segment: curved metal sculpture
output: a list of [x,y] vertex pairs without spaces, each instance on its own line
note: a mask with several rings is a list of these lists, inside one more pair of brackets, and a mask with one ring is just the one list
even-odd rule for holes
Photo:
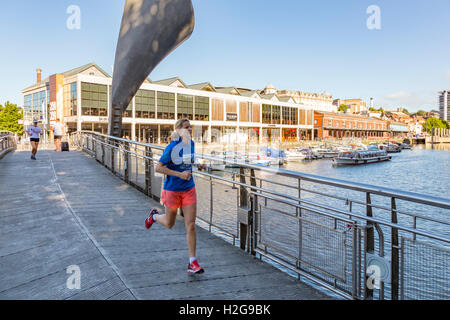
[[111,96],[111,105],[109,115],[109,127],[108,131],[111,136],[121,137],[122,129],[122,115],[142,84],[152,71],[165,57],[182,43],[189,38],[193,31],[195,22],[191,0],[126,0],[115,57]]

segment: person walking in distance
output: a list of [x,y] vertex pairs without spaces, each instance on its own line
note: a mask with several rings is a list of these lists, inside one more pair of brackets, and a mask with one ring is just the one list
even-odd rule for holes
[[33,125],[28,127],[27,131],[30,136],[30,141],[32,148],[31,154],[31,158],[32,160],[36,160],[36,155],[38,148],[40,139],[40,135],[42,131],[40,127],[38,125],[38,120],[33,120]]
[[53,126],[53,132],[54,138],[55,150],[53,151],[60,152],[61,150],[61,140],[64,133],[63,132],[63,126],[60,122],[60,119],[58,118]]
[[172,136],[172,141],[165,149],[154,171],[166,175],[163,189],[161,199],[165,207],[165,214],[160,214],[156,208],[151,209],[148,217],[145,221],[145,226],[148,230],[155,222],[160,224],[169,229],[173,227],[175,222],[178,208],[182,207],[186,230],[186,237],[190,259],[187,270],[188,274],[204,273],[204,269],[200,267],[196,255],[196,227],[195,223],[196,219],[197,199],[195,185],[192,175],[192,166],[196,165],[200,170],[205,169],[204,165],[195,164],[195,145],[191,138],[192,136],[192,128],[189,119],[181,119],[176,122],[174,134]]

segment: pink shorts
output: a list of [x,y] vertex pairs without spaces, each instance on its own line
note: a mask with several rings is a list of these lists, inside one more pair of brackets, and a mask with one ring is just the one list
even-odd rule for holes
[[168,207],[172,209],[177,209],[181,207],[189,206],[197,203],[196,189],[195,187],[187,191],[175,191],[163,190],[161,199],[164,204]]

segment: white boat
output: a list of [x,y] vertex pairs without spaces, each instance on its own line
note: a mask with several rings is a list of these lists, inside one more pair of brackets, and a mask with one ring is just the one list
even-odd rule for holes
[[337,157],[333,158],[333,163],[337,165],[356,165],[372,163],[391,160],[392,157],[384,150],[370,150],[366,151],[345,151],[340,153]]
[[264,166],[269,166],[273,163],[275,163],[275,159],[272,159],[264,156],[258,153],[246,153],[244,154],[245,160],[246,162],[252,164]]
[[331,158],[336,157],[339,153],[338,151],[334,151],[328,148],[313,148],[311,149],[314,155],[319,155],[324,158]]
[[290,162],[297,161],[305,160],[306,156],[304,153],[296,151],[295,149],[289,149],[285,152],[286,154],[286,161]]

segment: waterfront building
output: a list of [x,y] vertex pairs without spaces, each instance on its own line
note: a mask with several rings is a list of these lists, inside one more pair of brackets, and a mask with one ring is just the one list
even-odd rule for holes
[[[158,81],[145,80],[123,115],[123,136],[134,140],[163,144],[168,142],[176,120],[185,117],[191,119],[194,138],[198,141],[215,142],[225,135],[237,134],[247,137],[247,141],[259,143],[264,142],[309,140],[314,138],[314,131],[313,119],[315,110],[320,111],[329,107],[317,102],[324,98],[331,103],[331,96],[311,94],[311,100],[301,99],[280,95],[273,87],[263,91],[233,87],[223,87],[215,86],[208,82],[188,85],[179,78],[175,77]],[[59,117],[69,132],[84,130],[96,131],[106,134],[108,129],[108,118],[112,77],[93,62],[66,72],[52,75],[23,90],[24,108],[29,111],[30,119],[38,119],[50,125]]]
[[450,91],[446,90],[439,92],[439,109],[440,117],[442,120],[449,121],[450,119]]
[[400,122],[389,122],[389,125],[390,137],[395,138],[407,138],[409,131],[410,133],[409,124],[404,123]]
[[384,120],[357,115],[346,114],[314,111],[314,120],[315,136],[316,136],[322,139],[334,138],[339,139],[347,137],[354,137],[371,139],[372,138],[385,138],[389,136],[389,131],[388,122]]

